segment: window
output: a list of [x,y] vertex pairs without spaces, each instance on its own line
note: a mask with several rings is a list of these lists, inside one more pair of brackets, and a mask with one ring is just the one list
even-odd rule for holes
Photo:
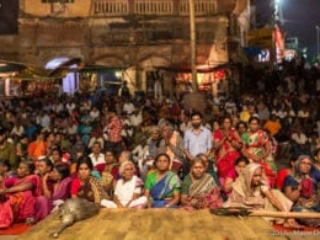
[[6,0],[0,0],[0,35],[14,34],[18,34],[18,19],[19,5],[19,1],[17,0],[10,0],[4,1]]

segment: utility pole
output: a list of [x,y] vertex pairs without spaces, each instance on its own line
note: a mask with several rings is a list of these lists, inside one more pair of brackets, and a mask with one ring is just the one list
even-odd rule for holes
[[191,54],[191,58],[192,78],[192,84],[193,90],[194,92],[198,92],[197,74],[196,63],[196,32],[195,13],[194,0],[189,0],[190,21],[190,40]]
[[273,64],[277,65],[277,53],[278,55],[277,48],[276,37],[275,35],[278,27],[279,15],[279,0],[273,0],[273,56]]
[[316,26],[316,43],[317,47],[316,54],[317,60],[320,60],[320,26]]

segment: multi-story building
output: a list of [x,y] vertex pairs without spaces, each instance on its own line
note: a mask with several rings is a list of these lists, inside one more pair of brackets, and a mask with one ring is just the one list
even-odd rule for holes
[[[153,87],[158,80],[165,93],[172,91],[175,80],[190,81],[190,74],[182,74],[190,71],[190,21],[189,0],[19,0],[18,35],[0,35],[0,58],[28,64],[35,66],[44,66],[53,59],[61,58],[65,60],[79,58],[85,66],[97,66],[107,69],[111,69],[119,71],[121,77],[129,82],[131,89],[153,91]],[[210,72],[217,67],[227,63],[232,59],[236,59],[245,34],[249,0],[193,0],[195,5],[196,27],[196,60],[199,72]],[[199,83],[208,82],[212,84],[212,76],[198,76]],[[88,68],[89,72],[94,70]]]

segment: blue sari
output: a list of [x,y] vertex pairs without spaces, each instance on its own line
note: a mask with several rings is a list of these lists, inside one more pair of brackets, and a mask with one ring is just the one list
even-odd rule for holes
[[[152,185],[150,189],[150,195],[152,199],[152,205],[150,205],[154,208],[161,208],[168,204],[169,200],[166,199],[174,197],[173,196],[174,191],[175,191],[179,190],[180,186],[180,181],[177,175],[173,172],[169,171],[164,177],[153,185],[151,182],[153,182],[155,178],[156,174],[156,172],[152,173],[148,176],[149,178],[149,182]],[[178,206],[174,205],[170,207],[172,208],[176,208]]]

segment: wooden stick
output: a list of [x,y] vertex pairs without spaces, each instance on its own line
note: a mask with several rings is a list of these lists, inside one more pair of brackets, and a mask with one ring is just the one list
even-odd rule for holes
[[256,217],[264,217],[283,218],[294,218],[313,219],[319,219],[320,217],[320,213],[310,212],[281,212],[263,211],[260,210],[254,211],[251,210],[249,216]]

